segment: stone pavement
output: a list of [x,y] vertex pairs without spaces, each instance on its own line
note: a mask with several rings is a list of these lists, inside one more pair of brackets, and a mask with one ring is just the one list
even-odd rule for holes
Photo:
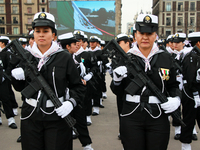
[[[93,141],[92,146],[95,150],[121,150],[123,149],[121,143],[121,141],[117,139],[119,129],[117,111],[115,96],[110,90],[109,86],[110,84],[111,79],[109,75],[106,76],[107,88],[107,94],[108,98],[103,101],[103,105],[106,107],[100,109],[100,115],[96,116],[92,116],[92,125],[88,127],[89,129],[90,135]],[[10,129],[7,124],[7,119],[6,121],[5,115],[2,114],[3,123],[0,127],[0,150],[21,150],[21,146],[19,142],[18,144],[16,141],[20,134],[20,115],[19,115],[15,117],[18,128],[19,129]],[[181,150],[181,143],[178,141],[173,139],[174,135],[174,129],[175,128],[171,127],[171,132],[168,150]],[[81,150],[83,149],[78,139],[77,139],[75,140],[74,141],[74,146],[73,150]],[[199,150],[200,142],[199,143],[200,140],[196,141],[193,141],[192,146],[192,150]],[[16,96],[19,106],[21,106],[20,93],[16,92],[15,91]],[[200,138],[200,134],[198,133],[197,135],[199,139]],[[22,110],[18,109],[19,113]],[[199,133],[199,130],[197,126],[197,130]]]

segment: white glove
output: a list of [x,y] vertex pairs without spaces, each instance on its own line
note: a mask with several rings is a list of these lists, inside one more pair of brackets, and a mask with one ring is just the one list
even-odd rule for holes
[[177,110],[180,105],[180,98],[178,97],[172,97],[174,98],[171,97],[166,98],[168,99],[168,101],[162,104],[161,103],[161,107],[164,111],[165,110],[166,115],[168,113],[170,113],[176,110],[176,108]]
[[112,70],[111,63],[107,63],[106,65],[107,69],[107,72],[110,74],[112,74]]
[[97,65],[100,66],[102,63],[102,61],[97,61]]
[[58,114],[59,117],[60,115],[62,119],[63,118],[67,116],[73,109],[73,105],[70,101],[66,101],[62,103],[62,106],[58,107],[60,108],[55,109],[57,114]]
[[83,79],[87,81],[88,81],[92,78],[93,74],[91,73],[87,73],[89,74],[85,75]]
[[20,67],[21,68],[16,68],[11,71],[12,76],[17,80],[25,80],[24,70]]
[[194,98],[195,104],[194,108],[196,108],[200,106],[200,99],[199,95],[195,95]]
[[121,67],[117,67],[117,68],[113,70],[113,79],[114,81],[118,81],[118,82],[122,80],[123,78],[127,77],[127,68],[124,66],[119,66]]
[[79,64],[80,66],[81,71],[80,76],[83,77],[84,76],[86,69],[83,63],[82,62]]
[[180,90],[182,90],[183,86],[183,76],[184,75],[180,74],[176,76],[177,81],[180,82],[179,87]]
[[107,68],[111,68],[111,63],[107,63],[106,66]]
[[200,67],[197,71],[196,80],[198,82],[200,82]]

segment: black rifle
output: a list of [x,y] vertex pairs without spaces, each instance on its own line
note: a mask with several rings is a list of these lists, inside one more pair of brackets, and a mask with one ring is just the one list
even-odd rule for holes
[[[56,108],[60,107],[62,104],[62,103],[55,94],[44,78],[40,73],[35,65],[30,61],[25,53],[26,53],[26,51],[21,45],[18,40],[17,38],[16,40],[14,40],[6,46],[3,50],[3,51],[7,51],[9,49],[15,54],[19,56],[24,63],[25,65],[26,81],[27,81],[29,85],[24,89],[20,92],[27,98],[31,98],[34,94],[40,90],[43,90],[50,99]],[[64,118],[63,118],[70,128],[72,128],[74,132],[78,135],[78,133],[74,126],[76,122],[76,120],[69,115]]]
[[[135,92],[145,86],[147,86],[156,96],[161,102],[162,103],[164,103],[168,101],[167,97],[165,96],[151,80],[138,64],[136,60],[133,56],[131,57],[126,53],[124,51],[114,39],[107,44],[103,50],[107,55],[112,56],[110,57],[111,59],[114,58],[119,57],[123,59],[124,60],[124,64],[129,72],[134,78],[131,83],[127,86],[125,90],[132,95],[134,95]],[[181,117],[180,111],[178,109],[171,113],[172,117],[177,119],[181,124],[182,126],[186,126],[184,122],[182,121],[180,117]],[[110,54],[111,53],[113,54]]]

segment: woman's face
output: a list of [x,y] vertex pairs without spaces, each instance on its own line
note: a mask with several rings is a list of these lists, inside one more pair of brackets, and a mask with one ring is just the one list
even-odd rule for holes
[[85,50],[88,45],[88,42],[86,40],[83,44],[83,47]]
[[72,54],[76,53],[78,50],[78,45],[77,47],[76,43],[71,43],[69,47],[69,45],[66,45],[67,50]]
[[135,38],[136,36],[136,40],[138,44],[140,50],[151,50],[156,39],[156,32],[150,33],[145,33],[137,31],[136,30]]
[[34,39],[37,44],[39,50],[43,53],[47,51],[51,46],[51,44],[55,36],[55,33],[52,33],[52,29],[50,27],[46,26],[43,26],[39,27],[35,27],[34,32]]
[[174,42],[173,44],[174,50],[181,51],[183,48],[185,44],[182,42],[176,43]]
[[1,42],[0,43],[0,47],[3,49],[5,47],[5,43]]
[[34,42],[34,38],[30,38],[29,41],[30,46],[32,47]]
[[80,49],[83,44],[83,40],[81,39],[77,39],[80,41],[76,42],[76,44],[78,48],[78,51]]

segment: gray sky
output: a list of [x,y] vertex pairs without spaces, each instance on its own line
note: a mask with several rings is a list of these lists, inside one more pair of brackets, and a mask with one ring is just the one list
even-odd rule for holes
[[133,22],[133,20],[134,16],[138,13],[140,13],[141,9],[142,9],[145,14],[147,10],[148,11],[151,11],[152,3],[153,0],[122,0],[122,29],[122,33],[125,33],[127,29],[127,23],[129,22]]

